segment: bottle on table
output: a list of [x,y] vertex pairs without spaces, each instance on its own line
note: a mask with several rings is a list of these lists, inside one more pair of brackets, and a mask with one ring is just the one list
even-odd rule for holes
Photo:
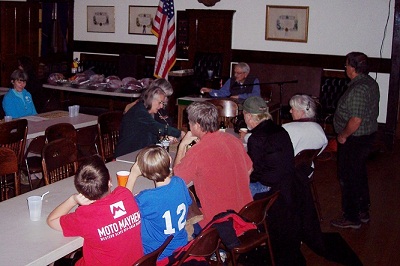
[[169,152],[170,140],[168,134],[168,125],[165,125],[164,131],[164,135],[161,142],[163,148]]
[[226,131],[226,127],[224,121],[221,121],[220,123],[219,130],[225,132]]

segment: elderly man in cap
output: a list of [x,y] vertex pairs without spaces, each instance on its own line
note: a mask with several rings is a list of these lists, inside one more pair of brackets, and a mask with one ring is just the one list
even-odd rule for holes
[[255,96],[247,99],[243,105],[243,112],[245,121],[252,134],[249,138],[247,146],[249,155],[253,163],[253,171],[250,176],[250,189],[255,199],[280,191],[280,195],[272,207],[269,213],[269,221],[271,239],[277,265],[305,265],[305,261],[300,251],[300,244],[298,222],[295,212],[294,185],[295,174],[294,153],[293,148],[289,134],[280,126],[273,122],[265,101],[260,97]]

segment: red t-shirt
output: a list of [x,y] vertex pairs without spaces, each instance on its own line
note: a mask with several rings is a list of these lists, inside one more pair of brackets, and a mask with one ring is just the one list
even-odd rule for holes
[[65,215],[60,218],[60,222],[64,236],[80,236],[84,238],[83,249],[83,257],[78,261],[76,265],[116,265],[120,266],[127,265],[132,265],[135,261],[143,256],[143,252],[141,240],[141,218],[139,209],[131,191],[123,187],[118,187],[105,197],[89,205],[78,207],[75,212]]
[[214,215],[232,209],[238,212],[244,205],[252,201],[249,185],[250,181],[249,172],[252,168],[252,161],[246,152],[242,143],[239,139],[230,134],[217,131],[213,133],[208,133],[202,137],[200,142],[193,146],[186,154],[179,164],[174,167],[174,174],[185,180],[186,183],[193,181],[197,195],[201,203],[202,211],[205,218],[199,223],[203,227],[212,219]]

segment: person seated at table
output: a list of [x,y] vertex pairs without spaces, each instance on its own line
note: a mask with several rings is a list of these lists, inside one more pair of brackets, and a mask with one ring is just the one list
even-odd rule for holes
[[11,82],[13,86],[4,96],[2,104],[4,112],[6,116],[11,116],[13,119],[37,114],[33,101],[31,94],[25,89],[26,84],[28,77],[27,73],[22,70],[18,69],[11,74]]
[[[202,228],[218,213],[231,209],[238,212],[246,204],[253,200],[252,199],[249,187],[249,176],[252,169],[252,163],[240,139],[228,133],[219,131],[218,116],[218,110],[216,106],[206,101],[204,102],[194,102],[187,107],[188,117],[190,129],[180,143],[178,149],[174,164],[174,173],[184,179],[186,183],[193,182],[198,198],[199,198],[204,219],[198,223]],[[188,145],[193,143],[191,142],[198,139],[197,143],[188,150]]]
[[[165,125],[156,121],[153,116],[164,106],[166,96],[164,91],[158,87],[152,87],[154,88],[149,88],[144,91],[141,100],[131,108],[124,115],[121,123],[120,134],[115,153],[115,158],[143,148],[149,145],[157,143],[160,130],[164,132]],[[168,125],[168,131],[167,133],[172,141],[177,141],[176,139],[184,135],[186,133]]]
[[[169,81],[163,78],[159,78],[151,82],[149,88],[158,87],[159,87],[164,91],[166,95],[165,102],[168,103],[168,97],[170,97],[173,93],[173,88]],[[154,119],[158,122],[162,123],[163,124],[172,125],[172,120],[168,115],[166,108],[167,104],[165,104],[164,107],[159,110],[155,116],[154,114]],[[139,100],[137,100],[125,106],[124,113],[125,113],[136,104]]]
[[290,112],[294,122],[287,123],[282,125],[282,126],[289,134],[293,147],[295,157],[301,150],[312,149],[321,149],[320,153],[324,150],[327,145],[328,141],[326,137],[325,133],[322,128],[319,124],[315,122],[316,106],[315,102],[310,96],[303,94],[298,94],[300,95],[295,95],[290,99],[289,103],[291,107]]
[[48,98],[43,89],[42,85],[44,85],[40,81],[37,76],[35,67],[32,58],[26,55],[18,57],[18,68],[26,72],[28,76],[25,89],[31,93],[35,107],[38,113],[43,112],[44,113]]
[[167,151],[161,147],[153,145],[141,150],[137,156],[135,164],[132,166],[129,178],[135,180],[142,175],[146,178],[155,182],[156,187],[153,189],[148,189],[141,192],[135,197],[140,209],[142,224],[141,230],[144,253],[147,254],[153,251],[163,244],[167,237],[172,234],[175,236],[157,260],[160,260],[171,255],[174,250],[187,244],[188,238],[185,227],[188,211],[192,201],[185,183],[182,179],[177,176],[173,175],[171,165],[172,160]]
[[200,93],[208,93],[212,97],[226,98],[229,97],[237,100],[241,102],[252,96],[260,96],[260,90],[259,79],[256,77],[249,76],[250,68],[248,64],[243,62],[237,63],[234,68],[234,76],[227,80],[223,86],[218,90],[210,89],[212,88],[203,87],[200,89]]
[[[138,206],[132,192],[134,180],[128,180],[126,187],[118,186],[111,192],[112,185],[109,172],[102,159],[98,156],[93,156],[82,161],[74,178],[74,183],[78,193],[72,195],[52,211],[47,218],[47,222],[50,227],[63,233],[65,237],[78,236],[83,237],[83,258],[79,259],[75,265],[131,265],[137,260],[143,256],[143,250],[141,240],[141,217]],[[73,212],[69,213],[75,206],[79,207]]]
[[292,144],[288,133],[280,126],[274,123],[267,107],[265,100],[260,97],[250,97],[243,103],[243,112],[245,121],[252,134],[248,139],[247,146],[248,154],[252,160],[254,169],[250,176],[250,187],[252,194],[256,199],[262,196],[271,195],[277,191],[280,191],[280,195],[272,207],[268,215],[268,219],[270,228],[271,241],[277,265],[301,265],[304,259],[300,251],[300,243],[298,234],[299,225],[295,211],[294,187],[295,173],[294,154]]

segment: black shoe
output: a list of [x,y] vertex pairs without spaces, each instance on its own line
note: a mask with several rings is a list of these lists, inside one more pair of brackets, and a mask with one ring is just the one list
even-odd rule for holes
[[366,212],[360,212],[359,217],[361,222],[367,224],[365,223],[369,223],[370,219],[370,216],[368,211]]
[[339,218],[331,221],[331,225],[335,227],[342,228],[348,228],[359,229],[361,226],[361,222],[354,222],[350,221],[345,218]]

